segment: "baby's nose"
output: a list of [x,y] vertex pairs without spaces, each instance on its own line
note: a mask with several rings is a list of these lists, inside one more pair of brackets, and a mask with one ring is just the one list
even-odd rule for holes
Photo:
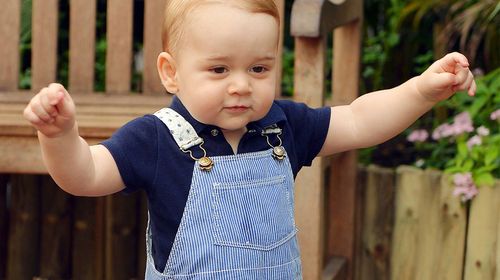
[[252,89],[251,88],[250,78],[243,74],[234,74],[231,80],[231,84],[229,85],[228,92],[231,94],[238,94],[242,95],[251,93]]

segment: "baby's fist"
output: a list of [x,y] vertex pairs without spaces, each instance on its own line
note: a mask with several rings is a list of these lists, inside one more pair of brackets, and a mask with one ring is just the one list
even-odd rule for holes
[[476,86],[472,72],[469,69],[469,64],[467,58],[459,53],[456,52],[448,54],[442,58],[436,61],[423,73],[417,78],[417,89],[426,99],[437,102],[448,98],[456,92],[462,90],[466,90],[470,96],[475,96]]
[[75,123],[75,106],[72,99],[64,87],[59,84],[53,83],[43,89],[31,99],[24,111],[24,117],[39,131],[47,137],[57,137],[72,129]]

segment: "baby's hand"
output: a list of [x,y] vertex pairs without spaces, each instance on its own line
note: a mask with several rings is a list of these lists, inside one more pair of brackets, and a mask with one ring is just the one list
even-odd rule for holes
[[439,60],[435,61],[429,68],[416,79],[416,84],[418,92],[426,99],[435,102],[443,100],[448,98],[456,92],[462,90],[466,90],[470,96],[475,96],[476,86],[472,72],[468,69],[469,65],[467,58],[459,53],[455,52],[448,54]]
[[72,129],[75,124],[75,106],[72,99],[66,90],[62,85],[53,83],[43,89],[31,99],[24,111],[24,117],[39,131],[47,137],[57,137]]

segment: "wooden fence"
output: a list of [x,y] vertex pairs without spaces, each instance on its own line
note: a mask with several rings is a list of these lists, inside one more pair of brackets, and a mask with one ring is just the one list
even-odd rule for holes
[[425,170],[404,166],[394,170],[371,166],[360,172],[360,186],[361,216],[359,217],[361,226],[361,241],[357,251],[356,264],[356,279],[386,279],[425,280],[429,279],[500,280],[500,181],[493,187],[481,187],[479,195],[475,197],[470,205],[461,203],[459,198],[452,196],[453,187],[450,178],[435,170]]

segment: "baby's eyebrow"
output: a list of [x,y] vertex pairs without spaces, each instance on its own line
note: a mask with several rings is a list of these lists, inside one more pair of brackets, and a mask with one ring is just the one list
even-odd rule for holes
[[[226,60],[230,59],[230,56],[222,55],[212,55],[214,56],[210,56],[206,57],[206,60],[209,61],[217,61]],[[260,56],[256,57],[256,60],[260,61],[265,60],[269,60],[273,61],[277,58],[276,57],[275,55],[263,55],[265,56]]]

